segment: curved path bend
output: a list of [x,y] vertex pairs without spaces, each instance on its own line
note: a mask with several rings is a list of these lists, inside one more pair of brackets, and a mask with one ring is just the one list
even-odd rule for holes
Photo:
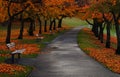
[[103,66],[99,63],[95,61],[95,60],[91,58],[82,51],[79,47],[77,43],[77,35],[79,31],[82,27],[77,27],[62,35],[57,38],[50,44],[49,44],[45,50],[48,51],[49,49],[50,53],[46,54],[41,54],[34,60],[36,61],[30,62],[34,64],[35,68],[32,72],[28,77],[120,77],[120,75],[114,73],[110,71]]

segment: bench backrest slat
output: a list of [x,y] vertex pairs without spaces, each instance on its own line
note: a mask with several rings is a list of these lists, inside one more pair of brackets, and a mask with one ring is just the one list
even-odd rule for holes
[[13,48],[15,47],[15,43],[13,42],[9,43],[8,42],[7,47],[10,48],[8,49]]

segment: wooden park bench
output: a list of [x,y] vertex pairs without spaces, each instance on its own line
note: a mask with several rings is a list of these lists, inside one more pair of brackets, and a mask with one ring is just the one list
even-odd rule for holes
[[40,41],[45,38],[40,34],[36,34],[36,38],[37,36],[36,40]]
[[7,46],[10,51],[13,47],[14,49],[15,50],[10,52],[11,56],[12,63],[16,62],[15,61],[15,54],[19,55],[18,56],[18,59],[22,58],[19,56],[25,51],[24,47],[23,49],[16,49],[15,43],[13,42],[9,43],[8,42]]

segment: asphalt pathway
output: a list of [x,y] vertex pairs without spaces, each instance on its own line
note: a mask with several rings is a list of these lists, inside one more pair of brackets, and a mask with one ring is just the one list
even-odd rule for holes
[[110,71],[102,65],[91,58],[82,51],[79,47],[77,43],[77,35],[79,31],[82,27],[77,27],[62,35],[55,39],[52,43],[48,45],[44,51],[50,51],[50,53],[46,54],[41,54],[35,59],[34,59],[30,62],[27,63],[33,65],[36,67],[34,69],[28,77],[120,77],[120,75],[114,73]]

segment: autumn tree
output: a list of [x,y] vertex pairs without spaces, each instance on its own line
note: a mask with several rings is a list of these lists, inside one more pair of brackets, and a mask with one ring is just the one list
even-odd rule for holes
[[[4,21],[8,20],[9,21],[7,30],[6,43],[10,43],[11,33],[12,22],[14,19],[14,17],[20,14],[24,11],[26,10],[26,8],[30,5],[25,1],[14,1],[10,0],[10,1],[5,0],[7,1],[2,1],[2,4],[4,8],[4,13],[5,11],[4,15],[5,17]],[[21,6],[22,6],[22,7],[21,8]]]
[[74,0],[44,0],[44,6],[45,4],[44,8],[46,5],[47,9],[46,11],[48,11],[45,13],[49,13],[45,16],[48,16],[48,19],[52,20],[51,23],[51,25],[54,21],[55,23],[55,19],[58,19],[58,28],[61,28],[62,26],[62,22],[63,18],[67,17],[71,17],[75,15],[73,14],[75,14],[78,7],[75,2]]

